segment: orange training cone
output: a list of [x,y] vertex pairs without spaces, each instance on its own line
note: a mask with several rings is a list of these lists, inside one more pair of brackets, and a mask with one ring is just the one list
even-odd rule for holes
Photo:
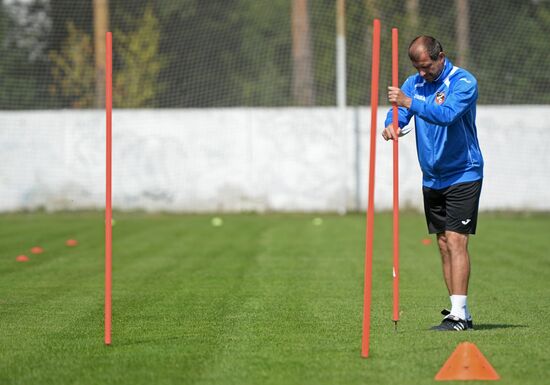
[[458,346],[445,363],[435,377],[435,380],[441,381],[450,380],[499,380],[500,377],[493,367],[476,346],[475,344],[468,342],[462,342]]

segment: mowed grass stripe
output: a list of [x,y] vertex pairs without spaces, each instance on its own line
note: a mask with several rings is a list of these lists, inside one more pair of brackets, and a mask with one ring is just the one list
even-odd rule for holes
[[[310,375],[317,357],[322,352],[317,341],[326,339],[326,331],[319,334],[319,328],[325,329],[327,325],[313,310],[319,300],[327,302],[326,296],[317,290],[317,284],[312,285],[312,276],[318,283],[323,273],[319,263],[327,256],[319,251],[319,242],[302,242],[313,235],[306,230],[313,227],[308,221],[301,219],[285,226],[274,226],[262,236],[262,253],[256,256],[253,269],[248,270],[243,291],[242,305],[234,309],[225,322],[225,343],[221,345],[208,376],[198,383],[219,383],[227,379],[227,373],[229,369],[235,373],[229,383],[246,383],[251,376],[257,377],[260,383],[278,383],[289,377],[299,375],[306,378]],[[330,326],[337,327],[332,321]],[[292,246],[280,248],[281,245]],[[323,311],[323,315],[331,313]]]
[[[119,278],[128,286],[125,297],[119,300],[126,304],[119,308],[119,331],[125,334],[116,336],[125,349],[141,352],[140,360],[125,360],[118,363],[131,374],[128,380],[139,383],[145,378],[158,382],[151,369],[152,364],[161,366],[156,372],[171,373],[175,381],[194,381],[209,371],[208,362],[216,353],[223,340],[223,329],[226,325],[225,314],[240,303],[239,290],[243,283],[242,277],[245,270],[250,269],[250,259],[256,254],[255,235],[259,230],[252,220],[252,228],[247,221],[236,217],[227,219],[223,229],[211,227],[209,217],[189,218],[195,226],[180,228],[181,221],[174,221],[174,228],[160,238],[168,245],[176,245],[154,252],[148,264],[139,262],[135,270],[130,271],[130,276],[121,273],[125,278]],[[151,271],[151,264],[169,267],[164,271]],[[143,267],[143,279],[136,279],[138,272],[137,267]],[[139,284],[131,284],[130,279]]]

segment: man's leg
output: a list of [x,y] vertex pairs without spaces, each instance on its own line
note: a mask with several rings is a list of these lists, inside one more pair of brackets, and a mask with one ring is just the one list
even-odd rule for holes
[[451,257],[448,249],[446,233],[442,232],[437,234],[437,239],[441,257],[442,263],[443,275],[448,291],[450,297],[452,294],[452,290],[451,267]]
[[446,231],[444,236],[448,254],[445,268],[450,271],[450,284],[447,285],[450,287],[450,297],[452,306],[450,311],[451,315],[455,316],[463,320],[471,319],[467,306],[467,298],[470,269],[470,261],[467,248],[468,242],[468,235],[450,231]]
[[[453,291],[452,267],[451,256],[447,240],[448,238],[445,232],[436,234],[441,257],[443,274],[444,280],[446,284],[451,302],[451,306],[452,308],[453,297],[453,293],[457,294],[458,293]],[[469,327],[472,327],[471,316],[466,301],[465,310],[465,319],[469,321]],[[469,280],[469,255],[467,251],[467,246],[466,244],[467,265],[466,288],[466,294]],[[452,232],[451,239],[456,235],[464,237],[469,237],[466,235]],[[450,311],[445,310],[442,312],[445,316],[450,313]],[[459,283],[464,277],[457,277]],[[463,268],[458,268],[457,272],[463,271]],[[459,249],[459,255],[461,254]]]
[[[468,244],[469,234],[475,234],[480,191],[482,182],[478,181],[458,184],[441,191],[444,198],[443,208],[444,220],[444,230],[439,228],[436,232],[442,261],[443,273],[452,304],[451,312],[445,310],[441,313],[446,316],[441,325],[437,326],[433,330],[464,330],[473,326],[467,304],[467,299],[470,270],[470,260],[468,252]],[[425,189],[424,193],[425,203],[432,203],[433,190]],[[426,215],[428,219],[428,210]]]
[[467,248],[468,244],[468,234],[462,234],[451,231],[446,231],[445,234],[447,248],[450,257],[451,271],[451,295],[467,295],[470,272],[470,260]]

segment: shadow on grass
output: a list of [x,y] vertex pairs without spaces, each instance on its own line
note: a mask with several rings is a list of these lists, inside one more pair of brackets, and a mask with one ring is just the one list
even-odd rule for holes
[[502,324],[475,324],[474,327],[474,331],[477,330],[488,330],[499,329],[518,328],[526,328],[529,326],[527,325],[522,325]]

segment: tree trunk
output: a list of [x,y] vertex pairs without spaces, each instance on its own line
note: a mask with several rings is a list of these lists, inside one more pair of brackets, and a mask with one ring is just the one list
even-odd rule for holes
[[464,67],[468,66],[470,48],[469,29],[469,0],[455,0],[456,14],[456,33],[458,57],[457,58],[457,65]]
[[[370,71],[373,69],[370,67],[372,60],[372,53],[373,31],[373,19],[381,19],[382,15],[381,8],[378,0],[364,0],[364,6],[365,6],[368,23],[366,30],[365,39],[365,59],[369,66]],[[380,84],[387,84],[388,79],[385,76],[385,71],[380,72]],[[367,103],[371,104],[370,93],[369,91],[368,96]],[[381,49],[382,58],[383,56],[383,50],[384,44],[382,44]],[[379,96],[383,94],[379,91]],[[390,44],[387,46],[391,48]],[[370,81],[369,83],[369,90],[370,88]]]
[[108,29],[109,19],[108,7],[109,8],[108,0],[93,0],[94,10],[94,42],[95,64],[95,79],[96,83],[95,88],[95,106],[102,109],[105,105],[105,58],[106,50],[105,45],[106,33]]
[[336,65],[337,105],[339,107],[345,107],[347,103],[346,93],[347,95],[346,72],[346,45],[345,22],[345,0],[337,0],[337,17],[336,24],[337,28],[336,35]]
[[419,35],[418,31],[419,23],[419,0],[407,0],[406,3],[407,17],[409,21],[409,25],[415,36]]
[[315,104],[313,61],[310,27],[308,13],[308,4],[307,0],[293,0],[292,5],[292,28],[293,44],[292,48],[293,66],[293,74],[292,85],[294,101],[297,105],[304,106],[311,106]]

